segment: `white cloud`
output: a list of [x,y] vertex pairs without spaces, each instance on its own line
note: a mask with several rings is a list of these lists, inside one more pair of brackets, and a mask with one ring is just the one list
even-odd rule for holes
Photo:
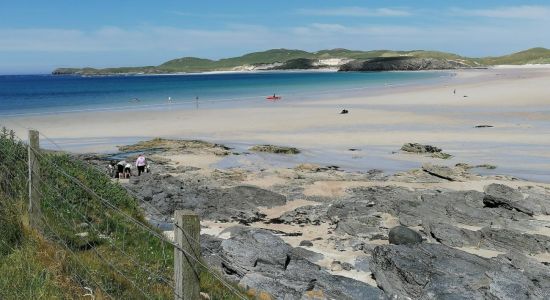
[[290,31],[295,34],[303,37],[308,36],[324,36],[337,35],[350,37],[351,36],[364,37],[379,36],[412,35],[418,33],[418,28],[407,26],[383,25],[385,26],[375,25],[346,26],[338,24],[313,23],[309,25],[294,28]]
[[260,41],[271,32],[260,26],[233,25],[219,30],[209,30],[169,27],[147,26],[130,29],[126,29],[118,27],[104,27],[90,31],[59,29],[43,29],[39,28],[23,29],[0,29],[0,51],[70,52],[130,51],[139,52],[156,50],[173,51],[184,51],[212,46],[218,47],[222,46],[231,47],[238,46],[245,41]]
[[476,9],[470,10],[466,9],[456,8],[451,9],[451,14],[455,15],[466,16],[478,17],[497,18],[520,19],[550,19],[550,6],[531,6],[526,5],[522,6],[515,6],[503,7],[484,9]]
[[338,7],[340,8],[320,9],[301,9],[296,12],[303,15],[318,16],[337,16],[360,17],[403,17],[412,15],[411,12],[403,9],[385,8],[376,8],[352,7]]

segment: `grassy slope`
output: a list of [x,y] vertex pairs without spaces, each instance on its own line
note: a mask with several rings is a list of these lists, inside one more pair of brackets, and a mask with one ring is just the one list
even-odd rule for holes
[[[98,282],[115,299],[143,299],[142,291],[156,299],[173,299],[173,291],[166,282],[173,277],[173,249],[152,236],[145,230],[129,222],[118,212],[110,208],[59,173],[52,165],[54,163],[126,213],[136,219],[144,221],[137,202],[121,187],[99,171],[65,155],[46,154],[41,164],[42,183],[40,190],[44,220],[41,233],[31,230],[27,225],[25,201],[26,197],[26,151],[23,145],[14,142],[0,135],[0,150],[3,159],[0,163],[0,238],[0,281],[0,299],[80,299],[87,292],[83,287],[96,287]],[[203,271],[201,275],[201,289],[215,299],[237,299],[208,273]],[[97,300],[105,298],[101,290],[93,289]],[[86,237],[78,237],[76,233],[88,232]],[[114,270],[111,266],[115,266],[120,272]]]
[[[64,73],[74,73],[78,71],[85,74],[150,73],[199,72],[229,70],[239,66],[248,65],[270,64],[278,62],[283,63],[300,59],[320,59],[337,58],[360,59],[369,59],[383,57],[394,57],[407,56],[421,58],[429,58],[459,60],[473,66],[479,64],[486,65],[509,64],[546,63],[550,63],[550,50],[543,48],[535,48],[501,57],[473,58],[462,57],[456,54],[436,51],[415,50],[409,51],[378,50],[372,51],[358,51],[343,49],[322,50],[314,53],[299,50],[275,49],[259,52],[250,53],[242,56],[217,60],[213,60],[190,57],[186,57],[172,60],[157,66],[98,69],[87,68],[81,69],[58,69],[57,71]],[[291,66],[296,64],[290,62]]]
[[510,65],[533,64],[550,64],[550,49],[542,48],[533,48],[531,49],[515,53],[508,55],[497,57],[489,57],[480,59],[481,64],[494,65]]

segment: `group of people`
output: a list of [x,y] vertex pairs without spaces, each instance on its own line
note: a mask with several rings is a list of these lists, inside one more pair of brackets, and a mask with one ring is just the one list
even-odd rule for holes
[[[132,175],[132,165],[125,160],[122,160],[118,162],[114,161],[111,161],[108,167],[112,177],[115,178],[130,178]],[[150,172],[150,168],[148,163],[144,155],[140,154],[136,160],[134,164],[137,170],[139,177],[143,173],[147,172],[148,173]]]

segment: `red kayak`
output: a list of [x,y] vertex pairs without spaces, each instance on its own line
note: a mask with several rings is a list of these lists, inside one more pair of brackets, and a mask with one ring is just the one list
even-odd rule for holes
[[278,100],[282,99],[282,97],[280,96],[269,96],[265,98],[268,100],[273,100],[271,101]]

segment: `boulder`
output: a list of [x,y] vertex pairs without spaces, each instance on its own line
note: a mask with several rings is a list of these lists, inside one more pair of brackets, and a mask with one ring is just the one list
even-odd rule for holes
[[302,240],[299,244],[299,246],[308,247],[312,247],[313,245],[313,243],[311,241],[307,240]]
[[416,244],[422,242],[422,238],[420,234],[413,230],[403,226],[396,226],[389,231],[389,243],[397,245],[408,244]]

